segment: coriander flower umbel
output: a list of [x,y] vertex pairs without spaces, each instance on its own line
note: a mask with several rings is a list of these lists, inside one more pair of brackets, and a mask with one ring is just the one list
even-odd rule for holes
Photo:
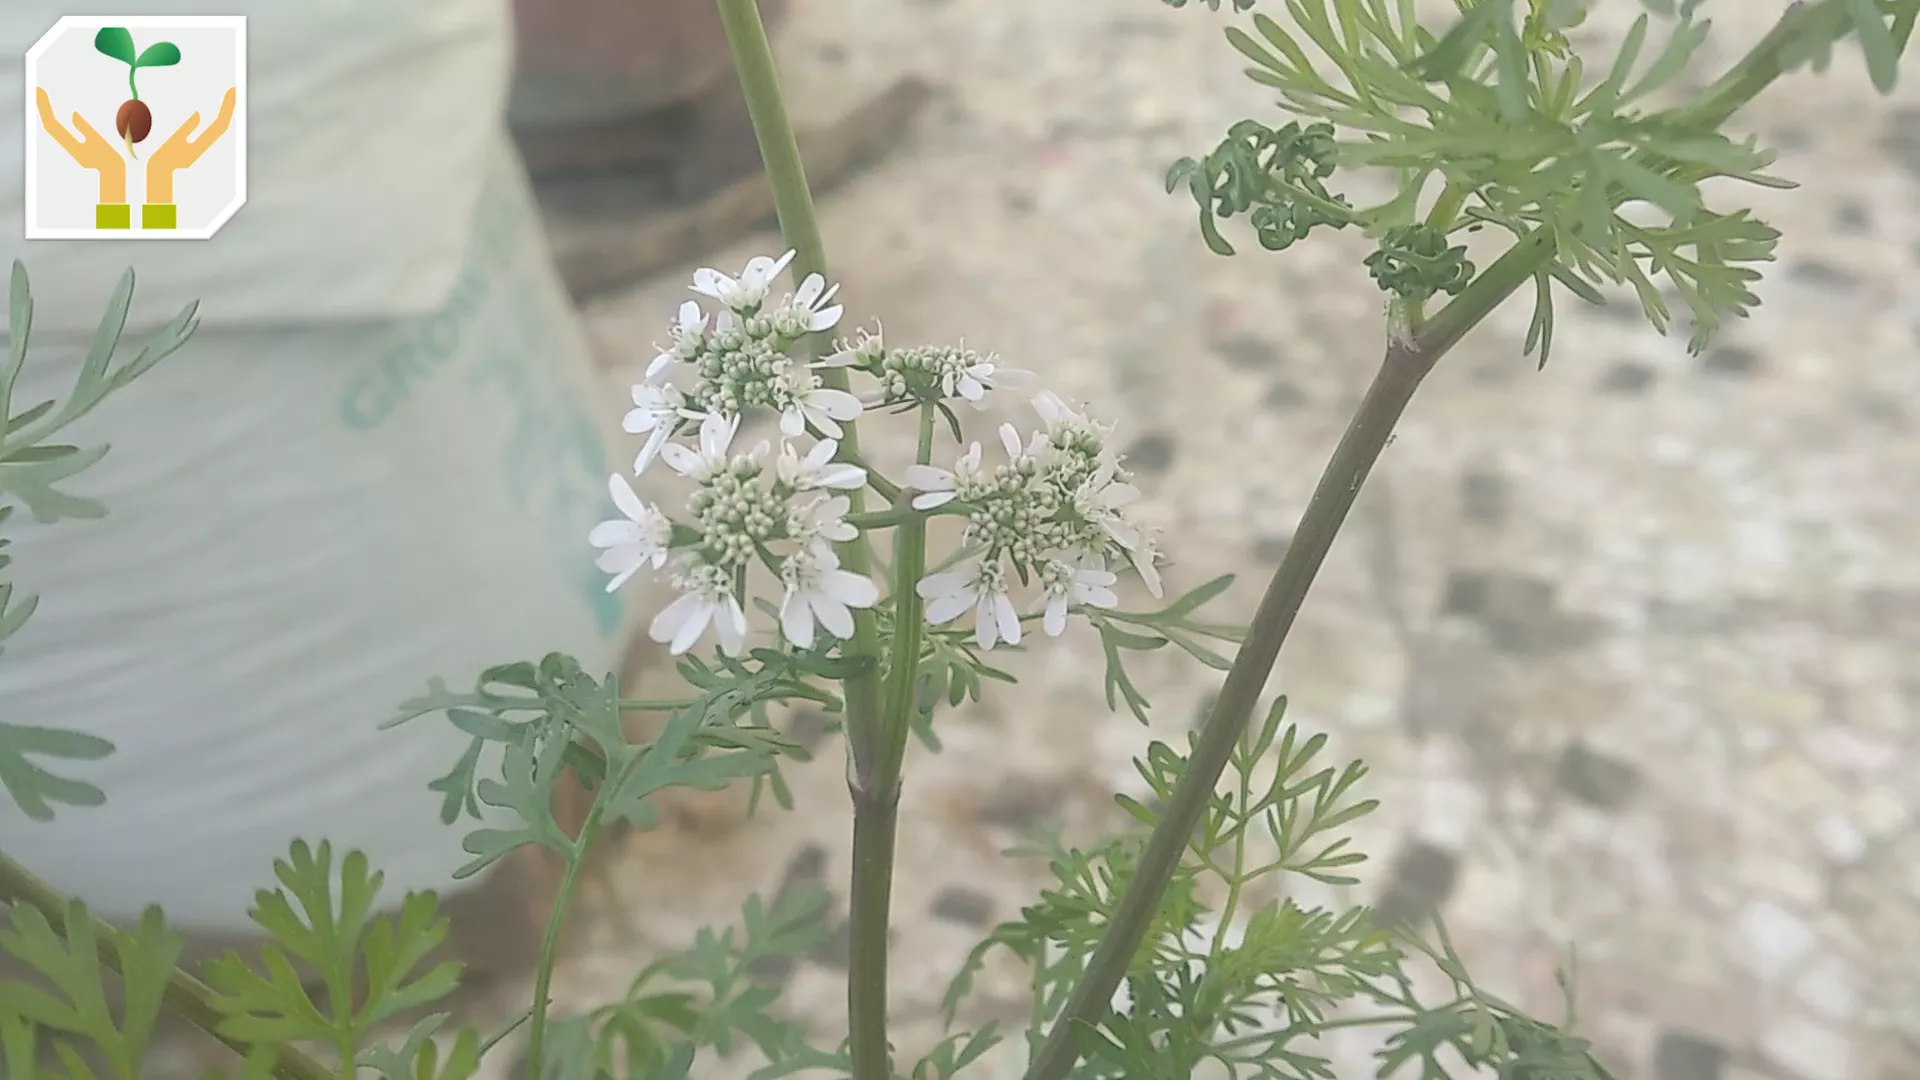
[[841,569],[831,544],[856,538],[857,531],[847,518],[852,501],[834,491],[864,487],[867,475],[861,467],[833,460],[838,446],[829,440],[802,452],[784,441],[777,452],[764,440],[743,454],[733,451],[740,420],[710,412],[700,422],[697,449],[670,442],[660,448],[661,459],[695,487],[678,522],[639,501],[623,476],[610,478],[612,498],[627,520],[601,523],[589,538],[603,550],[600,567],[618,577],[608,586],[615,589],[645,564],[665,571],[669,582],[681,595],[653,618],[648,633],[676,655],[688,651],[712,630],[723,653],[739,655],[753,629],[748,615],[756,567],[771,574],[783,589],[777,625],[797,646],[811,649],[823,632],[843,639],[852,633],[851,610],[877,604],[879,589],[870,580]]
[[[1055,636],[1064,631],[1070,606],[1113,607],[1118,601],[1108,560],[1119,557],[1131,563],[1156,596],[1160,590],[1151,547],[1125,513],[1139,495],[1107,441],[1110,429],[1089,419],[1052,394],[1033,399],[1046,428],[1024,442],[1010,423],[998,431],[1006,463],[987,468],[979,443],[972,444],[950,469],[918,464],[906,472],[914,509],[929,510],[951,505],[967,514],[958,564],[924,578],[915,588],[928,602],[927,619],[938,626],[971,609],[976,610],[975,641],[983,648],[1020,641],[1019,611],[1038,611],[1044,632]],[[1038,592],[1017,603],[1012,589],[1015,581]]]
[[684,304],[671,331],[674,341],[648,368],[647,383],[662,384],[677,370],[689,369],[696,378],[682,392],[684,413],[697,417],[713,413],[735,418],[756,407],[779,412],[782,432],[791,439],[812,430],[831,439],[843,436],[840,424],[857,419],[863,410],[858,397],[827,385],[817,370],[840,365],[833,360],[815,362],[791,355],[806,336],[827,331],[837,325],[844,308],[831,302],[839,289],[817,274],[809,274],[793,293],[775,305],[767,303],[773,281],[792,261],[792,251],[777,260],[756,256],[737,279],[705,267],[695,275],[693,290],[723,303],[726,309],[709,318],[692,300]]
[[989,392],[1002,389],[1025,393],[1038,383],[1033,373],[1007,366],[994,354],[982,354],[962,346],[928,346],[886,349],[877,326],[873,332],[862,330],[856,340],[840,342],[837,350],[822,363],[834,366],[857,367],[881,382],[880,402],[885,405],[935,402],[960,399],[982,408]]

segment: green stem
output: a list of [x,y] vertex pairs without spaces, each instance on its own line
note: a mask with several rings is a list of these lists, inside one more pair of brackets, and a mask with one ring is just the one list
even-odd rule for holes
[[[894,637],[887,656],[892,669],[888,672],[883,718],[886,729],[886,754],[881,763],[880,777],[897,783],[910,735],[910,721],[915,705],[915,686],[925,625],[924,603],[916,588],[926,569],[926,549],[927,513],[909,511],[910,518],[899,526],[895,536],[893,625]],[[929,405],[920,409],[915,463],[925,465],[931,463],[935,432],[935,410]]]
[[1692,104],[1663,112],[1655,117],[1691,127],[1718,128],[1750,100],[1788,71],[1789,48],[1824,22],[1829,40],[1836,40],[1850,29],[1848,0],[1821,0],[1815,3],[1795,2],[1784,12],[1769,33],[1723,75],[1698,96]]
[[[793,128],[780,93],[774,59],[755,0],[718,0],[718,6],[775,204],[778,221],[787,244],[796,252],[791,271],[798,280],[811,273],[826,274],[824,248]],[[856,770],[870,767],[878,755],[881,733],[877,668],[872,668],[846,680],[846,729]],[[877,621],[871,611],[857,610],[854,614],[855,632],[849,655],[877,658],[881,654]],[[838,545],[843,567],[856,574],[869,574],[871,566],[865,545],[858,539]],[[848,424],[839,443],[837,459],[858,465],[861,461],[857,432]],[[836,389],[850,389],[845,369],[827,367],[819,372],[825,384]],[[864,511],[864,492],[848,492],[852,513]]]
[[857,449],[849,451],[843,444],[840,457],[845,460],[864,469],[867,476],[867,485],[883,499],[890,503],[897,503],[903,494],[903,489],[888,480],[859,454]]
[[[848,785],[855,813],[853,882],[849,902],[853,939],[869,945],[858,946],[849,985],[850,1018],[854,1026],[854,1080],[892,1080],[885,1035],[885,941],[898,796],[897,768],[891,782],[883,782],[883,763],[895,756],[888,751],[888,725],[882,714],[878,664],[856,665],[856,673],[845,680]],[[718,6],[784,237],[796,254],[792,269],[795,279],[827,271],[824,248],[796,139],[779,87],[777,69],[755,0],[718,0]],[[842,648],[845,655],[876,660],[882,655],[877,620],[871,609],[854,611],[854,638]],[[842,565],[852,574],[871,575],[872,562],[864,534],[838,546]],[[851,463],[862,462],[856,430],[850,424],[839,443],[837,459]],[[845,369],[822,369],[823,382],[836,389],[850,389]],[[865,512],[864,491],[848,492],[851,513]],[[869,469],[870,484],[884,492],[883,481]],[[876,935],[881,947],[877,953],[869,946]]]
[[888,975],[888,938],[890,927],[890,904],[900,790],[898,784],[883,791],[855,790],[853,797],[852,875],[849,896],[849,959],[847,994],[852,1080],[888,1080],[892,1077],[887,1030]]
[[[255,1044],[220,1032],[223,1015],[214,1004],[218,997],[210,987],[182,969],[176,968],[163,991],[162,1005],[244,1057],[252,1052]],[[9,857],[0,852],[0,901],[10,905],[23,903],[39,911],[63,940],[68,937],[69,900]],[[313,1058],[290,1046],[281,1046],[271,1074],[279,1080],[334,1080],[334,1074]],[[120,942],[127,936],[117,928],[94,917],[99,963],[116,974],[121,974]]]
[[[1382,364],[1327,466],[1263,598],[1161,820],[1149,839],[1143,858],[1083,976],[1023,1080],[1062,1080],[1079,1059],[1074,1023],[1097,1024],[1145,933],[1233,750],[1249,722],[1290,628],[1351,506],[1422,379],[1443,356],[1514,291],[1548,265],[1554,254],[1552,236],[1539,230],[1521,239],[1446,307],[1387,348]],[[1815,18],[1830,17],[1841,0],[1822,0],[1818,5],[1798,4],[1695,106],[1681,111],[1691,124],[1710,121],[1717,127],[1785,71],[1784,47]]]
[[908,509],[894,509],[882,511],[872,511],[846,517],[847,522],[864,532],[895,527],[919,520],[925,516],[925,512]]
[[[556,962],[560,938],[575,889],[592,844],[603,822],[605,809],[623,786],[632,766],[631,762],[618,777],[609,779],[603,786],[584,819],[568,857],[567,865],[555,894],[543,937],[533,990],[533,1003],[529,1021],[527,1056],[529,1080],[542,1080],[544,1073],[544,1039],[547,1025],[552,972]],[[634,761],[642,760],[645,755],[635,755]]]
[[699,699],[666,700],[622,699],[617,702],[618,709],[623,712],[674,712],[697,703]]
[[[1390,1025],[1397,1029],[1405,1029],[1431,1020],[1432,1016],[1443,1015],[1450,1009],[1458,1006],[1463,999],[1457,999],[1447,1005],[1420,1013],[1384,1014],[1322,1019],[1313,1024],[1312,1031],[1315,1038],[1325,1032],[1385,1025]],[[1235,1038],[1214,1044],[1210,1048],[1213,1053],[1224,1057],[1237,1050],[1268,1046],[1287,1033],[1269,1031]]]
[[949,502],[926,510],[918,510],[905,506],[889,510],[868,512],[848,515],[846,520],[863,531],[891,528],[917,523],[923,523],[935,517],[948,516],[966,516],[970,511],[967,505],[954,502]]
[[[1248,882],[1256,879],[1257,875],[1246,873],[1245,869],[1249,829],[1242,828],[1235,830],[1233,841],[1233,872],[1222,876],[1228,880],[1228,891],[1219,913],[1217,927],[1211,944],[1210,955],[1217,956],[1225,946],[1236,915],[1244,886]],[[1249,769],[1240,766],[1236,771],[1238,781],[1235,806],[1245,807],[1250,805],[1252,775]],[[1242,730],[1242,737],[1238,742],[1243,752],[1251,751],[1250,726]]]
[[1450,232],[1457,219],[1459,212],[1472,192],[1472,188],[1463,184],[1450,183],[1445,186],[1428,215],[1426,223],[1445,232]]
[[[893,566],[893,638],[889,648],[883,704],[881,756],[870,774],[858,774],[852,788],[854,822],[849,917],[850,930],[848,992],[850,1047],[853,1080],[892,1080],[887,1018],[890,910],[902,768],[910,735],[917,673],[925,625],[923,602],[916,589],[926,564],[926,517],[914,514],[896,530]],[[921,408],[917,460],[922,465],[931,461],[935,414],[929,405]]]

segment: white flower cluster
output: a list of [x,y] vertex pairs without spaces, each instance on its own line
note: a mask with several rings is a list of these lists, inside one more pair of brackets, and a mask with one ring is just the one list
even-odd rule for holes
[[864,334],[835,357],[836,362],[865,368],[881,382],[883,406],[962,399],[978,408],[984,405],[987,392],[1001,389],[1021,391],[1034,387],[1038,380],[1029,372],[1004,366],[994,354],[983,355],[964,347],[935,346],[887,350],[877,334]]
[[1033,603],[1041,613],[1043,630],[1052,637],[1064,631],[1070,604],[1111,607],[1118,603],[1110,561],[1120,558],[1131,564],[1155,597],[1162,595],[1152,540],[1125,519],[1125,510],[1140,494],[1107,442],[1111,429],[1088,418],[1051,393],[1042,393],[1031,401],[1045,426],[1023,443],[1014,425],[1004,423],[998,431],[1007,462],[988,469],[979,443],[973,443],[951,469],[915,465],[906,471],[915,509],[933,509],[957,500],[967,508],[967,522],[959,564],[926,576],[916,587],[931,623],[944,625],[970,609],[975,612],[975,640],[988,649],[1001,640],[1017,645],[1021,636],[1019,609],[1013,595],[1015,582],[1038,585]]
[[[845,518],[851,501],[833,491],[857,490],[867,483],[864,469],[835,461],[841,422],[857,419],[863,408],[850,393],[825,387],[814,366],[786,355],[805,334],[832,329],[842,312],[820,275],[809,275],[793,295],[770,307],[769,289],[794,256],[791,251],[779,260],[756,256],[737,279],[705,267],[695,274],[692,289],[722,305],[711,317],[691,300],[681,307],[670,347],[654,360],[643,383],[633,387],[634,408],[624,420],[625,431],[649,436],[633,465],[637,476],[657,457],[696,486],[682,524],[640,499],[624,476],[610,477],[610,494],[623,519],[601,523],[589,536],[614,591],[642,567],[663,570],[681,595],[652,620],[649,635],[678,655],[692,648],[711,628],[729,656],[745,651],[750,571],[758,562],[783,583],[778,621],[787,639],[803,649],[814,646],[818,627],[841,639],[853,635],[852,609],[877,604],[879,591],[871,580],[841,569],[832,544],[857,535]],[[743,413],[756,406],[780,412],[780,446],[762,442],[742,454],[732,448]],[[685,392],[666,381],[685,367],[697,376]],[[690,428],[697,431],[696,447],[670,441]],[[816,440],[803,450],[796,443],[812,431]]]
[[[881,392],[869,404],[903,407],[983,402],[989,392],[1025,390],[1033,376],[965,348],[890,349],[867,331],[811,364],[790,355],[804,337],[836,327],[843,311],[820,275],[808,275],[793,294],[770,304],[771,288],[794,256],[755,257],[737,278],[703,267],[691,288],[719,306],[711,314],[693,300],[681,306],[670,340],[634,391],[624,430],[647,438],[632,467],[639,476],[658,458],[695,486],[684,514],[674,518],[640,499],[624,475],[610,477],[610,495],[622,517],[596,525],[589,538],[614,591],[644,567],[663,574],[681,594],[652,620],[650,635],[679,655],[713,631],[726,654],[741,654],[749,632],[750,571],[758,563],[782,585],[777,621],[788,642],[810,650],[823,630],[839,640],[853,636],[853,610],[879,603],[875,582],[841,568],[833,545],[857,538],[846,493],[868,485],[865,469],[836,460],[843,424],[859,419],[866,406],[850,392],[825,385],[821,368],[855,369],[877,380]],[[917,464],[906,471],[914,510],[965,513],[967,523],[959,555],[914,584],[930,623],[942,625],[973,609],[977,644],[1019,643],[1023,609],[1039,616],[1047,635],[1063,632],[1071,605],[1114,606],[1117,560],[1132,565],[1156,597],[1161,594],[1154,545],[1125,516],[1139,494],[1107,441],[1111,431],[1047,392],[1031,399],[1043,426],[1024,442],[1010,424],[999,429],[1007,462],[988,469],[977,442],[949,470]],[[778,412],[780,439],[739,453],[733,446],[744,412],[756,407]],[[669,381],[689,372],[685,387]]]

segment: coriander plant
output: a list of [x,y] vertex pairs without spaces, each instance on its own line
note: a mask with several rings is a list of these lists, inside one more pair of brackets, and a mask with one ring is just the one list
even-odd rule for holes
[[[1238,0],[1227,42],[1279,96],[1279,115],[1234,123],[1216,148],[1172,166],[1167,186],[1192,196],[1206,245],[1232,255],[1236,233],[1280,253],[1323,229],[1361,231],[1375,242],[1354,283],[1383,293],[1386,346],[1378,369],[1244,632],[1202,617],[1228,577],[1146,611],[1124,610],[1120,587],[1133,581],[1160,599],[1159,541],[1132,517],[1140,497],[1103,421],[999,356],[846,328],[755,2],[719,0],[789,250],[730,273],[701,269],[625,414],[637,457],[609,482],[610,518],[585,537],[616,590],[644,573],[677,591],[649,623],[688,685],[681,695],[637,701],[562,654],[490,668],[466,691],[436,678],[393,722],[450,721],[473,742],[436,784],[448,823],[496,810],[468,834],[466,876],[529,843],[551,849],[566,865],[525,1023],[528,1080],[690,1076],[704,1056],[756,1048],[761,1079],[814,1072],[863,1080],[944,1080],[983,1066],[999,1030],[956,1031],[916,1062],[895,1061],[886,1012],[893,844],[910,740],[936,747],[942,713],[1013,679],[990,656],[1066,633],[1097,633],[1107,655],[1106,700],[1145,721],[1150,705],[1126,673],[1127,654],[1173,646],[1226,676],[1207,718],[1182,748],[1155,742],[1135,764],[1154,799],[1116,798],[1135,826],[1084,849],[1039,842],[1056,883],[979,945],[947,995],[949,1026],[985,956],[1005,950],[1032,976],[1024,1080],[1209,1074],[1313,1080],[1337,1076],[1325,1039],[1372,1029],[1374,1076],[1576,1080],[1609,1077],[1567,1017],[1540,1021],[1476,987],[1442,928],[1387,929],[1362,908],[1327,910],[1290,899],[1288,880],[1347,884],[1363,858],[1344,832],[1372,808],[1362,763],[1324,762],[1325,736],[1302,731],[1259,695],[1321,563],[1422,378],[1501,301],[1530,286],[1535,310],[1523,350],[1549,356],[1555,302],[1631,287],[1654,327],[1670,325],[1669,292],[1688,308],[1694,349],[1757,302],[1751,290],[1779,235],[1741,207],[1709,207],[1700,185],[1719,177],[1774,186],[1771,153],[1722,129],[1757,93],[1851,40],[1882,91],[1893,86],[1920,0],[1811,0],[1786,6],[1772,32],[1724,72],[1699,72],[1704,3],[1649,0],[1614,56],[1583,56],[1567,36],[1592,6],[1580,0],[1459,0],[1439,25],[1413,0]],[[10,862],[0,861],[12,921],[0,944],[53,986],[0,985],[0,1041],[11,1075],[95,1076],[71,1046],[35,1075],[42,1036],[76,1037],[129,1079],[159,1009],[169,1007],[233,1047],[238,1077],[464,1080],[502,1040],[430,1014],[392,1042],[383,1029],[446,996],[458,970],[425,962],[447,931],[429,893],[379,905],[380,875],[356,854],[295,842],[254,911],[272,946],[186,972],[158,911],[130,930],[105,926]],[[548,1015],[554,952],[589,849],[611,822],[653,825],[652,797],[671,787],[768,786],[786,804],[779,764],[802,751],[768,721],[772,706],[803,701],[841,716],[854,841],[847,1039],[817,1047],[746,974],[757,961],[811,948],[817,896],[745,904],[740,920],[639,971],[624,998],[564,1019]],[[38,516],[80,513],[47,487],[99,457],[42,441],[85,404],[40,405],[6,421],[0,484]],[[111,748],[76,735],[0,725],[0,781],[30,813],[99,802],[100,792],[31,763],[29,754],[85,760]],[[126,287],[73,401],[90,403],[184,339],[190,311],[129,366],[107,374]],[[594,793],[583,828],[571,838],[549,811],[555,784],[571,772]],[[890,476],[862,448],[891,418],[913,463]],[[11,358],[0,397],[22,361],[29,304],[16,270]],[[1356,169],[1385,170],[1392,195],[1357,203]],[[100,967],[119,971],[127,1000],[116,1016],[103,1002]],[[757,412],[778,417],[772,434],[747,446],[742,422]],[[656,739],[629,738],[627,713],[660,714]],[[1676,105],[1658,103],[1684,74],[1706,86]],[[1479,266],[1466,241],[1510,238]],[[479,775],[486,744],[505,747],[500,770]],[[980,406],[1020,417],[982,433]],[[5,634],[24,622],[30,602],[0,619]]]

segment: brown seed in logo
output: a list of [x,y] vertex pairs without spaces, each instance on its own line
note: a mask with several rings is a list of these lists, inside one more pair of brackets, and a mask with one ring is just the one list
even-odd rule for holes
[[121,105],[116,116],[116,130],[124,138],[133,143],[140,143],[151,133],[153,119],[149,107],[143,102],[137,99],[130,99]]

